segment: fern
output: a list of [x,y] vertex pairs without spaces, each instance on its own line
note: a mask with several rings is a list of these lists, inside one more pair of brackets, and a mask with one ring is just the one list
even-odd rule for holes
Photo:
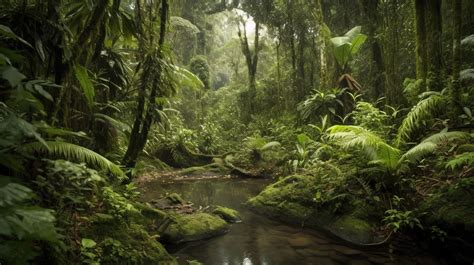
[[439,143],[457,140],[466,140],[470,138],[470,137],[469,133],[458,131],[445,132],[443,131],[444,132],[437,133],[430,136],[424,140],[422,141],[425,142],[431,142],[437,144],[441,144]]
[[413,163],[418,161],[423,157],[436,151],[438,145],[432,142],[422,142],[409,150],[401,157],[399,162],[406,162]]
[[410,140],[413,136],[420,128],[424,126],[424,122],[431,119],[436,112],[440,111],[445,102],[445,98],[439,93],[436,93],[418,102],[411,110],[403,121],[401,125],[398,130],[396,142],[398,146]]
[[446,142],[457,140],[467,140],[471,136],[467,133],[458,131],[447,132],[443,131],[444,132],[437,133],[430,136],[425,139],[419,144],[415,146],[406,152],[401,158],[399,162],[406,162],[413,163],[419,161],[423,157],[436,151],[441,143]]
[[464,153],[461,153],[463,154],[457,156],[452,159],[446,164],[446,168],[450,168],[452,170],[466,165],[469,166],[473,166],[474,164],[474,152],[468,152]]
[[262,151],[271,150],[271,149],[280,147],[281,145],[280,143],[276,141],[272,141],[272,142],[267,143],[259,149],[261,150],[259,151]]
[[342,147],[346,149],[356,147],[361,148],[372,161],[369,163],[380,165],[390,170],[392,170],[397,167],[400,156],[400,150],[387,144],[384,140],[372,132],[359,126],[336,125],[328,129],[330,133],[328,137],[339,140]]
[[39,142],[30,143],[23,145],[19,147],[19,151],[21,151],[32,154],[44,154],[46,155],[64,158],[68,160],[74,160],[79,162],[83,162],[96,167],[106,170],[115,176],[120,180],[123,180],[127,178],[126,176],[119,166],[118,166],[99,154],[87,148],[77,145],[69,143],[57,141],[47,141],[45,146]]
[[111,117],[108,115],[101,113],[94,113],[94,116],[96,120],[104,123],[109,124],[121,132],[130,132],[131,130],[130,126],[127,124]]

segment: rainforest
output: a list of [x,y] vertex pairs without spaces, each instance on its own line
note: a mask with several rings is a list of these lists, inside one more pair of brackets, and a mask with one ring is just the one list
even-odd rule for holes
[[474,264],[474,0],[0,0],[0,265],[54,264],[275,265],[441,265]]

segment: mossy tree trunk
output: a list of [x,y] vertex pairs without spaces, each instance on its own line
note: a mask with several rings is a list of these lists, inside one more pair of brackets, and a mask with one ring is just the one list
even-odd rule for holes
[[441,0],[425,0],[426,7],[425,18],[427,61],[428,64],[427,69],[427,82],[426,82],[428,90],[439,91],[443,90],[443,78],[444,74],[442,69],[443,65],[442,40],[441,5]]
[[462,0],[452,0],[453,18],[453,45],[452,68],[452,73],[451,96],[451,104],[452,116],[453,120],[456,120],[459,113],[461,113],[460,107],[461,89],[460,77],[461,63],[461,45],[462,23]]
[[416,28],[415,26],[416,32],[416,78],[423,80],[423,88],[425,88],[425,83],[427,75],[427,55],[426,40],[425,17],[425,0],[415,0],[415,20]]
[[383,61],[382,52],[381,46],[378,39],[376,38],[377,34],[378,25],[382,24],[381,23],[378,7],[379,5],[379,0],[363,0],[362,3],[364,12],[367,18],[367,24],[369,41],[371,46],[371,53],[373,64],[375,69],[372,73],[375,75],[374,80],[374,84],[372,90],[372,92],[375,98],[379,98],[384,94],[385,90],[385,77],[384,79],[385,66]]
[[238,26],[238,35],[243,53],[245,57],[247,66],[249,86],[247,98],[248,109],[243,118],[244,122],[248,123],[250,120],[251,114],[255,113],[256,109],[255,107],[256,87],[256,77],[258,61],[258,54],[260,49],[259,44],[259,33],[260,25],[258,21],[255,22],[254,48],[252,53],[248,40],[246,28],[246,23],[241,16]]
[[[160,32],[157,52],[148,52],[144,61],[144,68],[141,77],[139,88],[138,105],[127,150],[123,158],[122,163],[126,166],[131,168],[135,166],[138,157],[145,145],[147,140],[149,130],[153,122],[155,109],[162,107],[156,105],[155,98],[162,95],[158,94],[165,90],[158,87],[163,85],[161,78],[162,67],[160,62],[163,58],[163,49],[165,37],[168,13],[168,0],[163,0],[161,4],[160,25]],[[144,52],[153,45],[153,32],[149,32],[147,37],[144,36],[145,32],[139,29],[140,46],[140,50]],[[140,25],[143,23],[142,18],[140,0],[137,0],[137,24]],[[147,86],[151,86],[148,100],[146,100],[146,94]],[[145,112],[145,104],[148,106]]]

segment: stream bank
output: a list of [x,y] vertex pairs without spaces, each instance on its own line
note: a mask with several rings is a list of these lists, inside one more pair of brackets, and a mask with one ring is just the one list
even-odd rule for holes
[[177,258],[179,264],[188,264],[188,261],[196,260],[205,264],[346,264],[354,265],[397,264],[414,264],[439,265],[450,264],[439,260],[416,246],[417,245],[406,242],[404,249],[390,250],[389,246],[376,247],[367,249],[356,248],[316,230],[283,224],[276,220],[265,217],[250,210],[244,203],[261,192],[271,181],[262,179],[243,179],[239,178],[205,175],[202,179],[197,176],[191,179],[182,178],[178,180],[171,178],[154,179],[140,184],[143,200],[148,201],[161,197],[166,194],[175,193],[181,194],[185,200],[193,201],[195,207],[202,208],[212,205],[220,205],[238,210],[243,221],[239,223],[232,224],[228,233],[209,239],[171,245],[167,245],[168,251]]

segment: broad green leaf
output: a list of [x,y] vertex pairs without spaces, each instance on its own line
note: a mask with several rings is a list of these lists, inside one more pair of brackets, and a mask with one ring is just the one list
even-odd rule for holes
[[5,67],[0,67],[0,69],[1,77],[6,80],[10,83],[11,87],[15,87],[20,84],[22,80],[26,78],[23,74],[18,71],[19,70],[12,66],[3,66]]
[[15,39],[32,48],[34,48],[29,43],[17,35],[8,27],[0,24],[0,36],[7,37],[5,38]]
[[85,67],[78,65],[79,66],[75,66],[74,71],[75,69],[75,75],[80,84],[88,103],[90,109],[92,109],[94,102],[95,92],[94,87],[89,77],[87,69]]
[[331,38],[331,42],[333,46],[333,52],[337,62],[342,68],[348,63],[352,56],[356,54],[359,50],[362,44],[366,41],[367,37],[366,35],[360,33],[361,31],[361,26],[356,26],[350,30],[343,36]]
[[367,36],[363,34],[359,34],[359,35],[355,37],[352,41],[351,55],[355,55],[359,50],[363,43],[366,41],[367,37]]
[[85,248],[94,248],[92,247],[96,246],[96,242],[94,240],[86,238],[83,238],[81,241],[81,245]]
[[46,57],[45,54],[42,42],[40,38],[36,38],[35,43],[36,50],[42,61],[45,62]]
[[353,40],[357,35],[361,33],[361,26],[357,26],[353,28],[344,34],[344,36],[348,37],[350,42],[352,42],[352,38]]
[[185,86],[190,88],[201,89],[205,87],[201,80],[195,75],[191,72],[186,69],[176,66],[173,65],[173,72],[175,79],[176,83],[181,86]]

